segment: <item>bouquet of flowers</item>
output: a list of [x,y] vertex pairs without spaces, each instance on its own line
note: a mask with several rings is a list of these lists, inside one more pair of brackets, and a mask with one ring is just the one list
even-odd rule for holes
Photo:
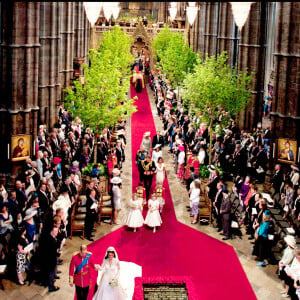
[[114,278],[112,279],[111,280],[109,283],[111,287],[119,286],[118,285],[118,280]]

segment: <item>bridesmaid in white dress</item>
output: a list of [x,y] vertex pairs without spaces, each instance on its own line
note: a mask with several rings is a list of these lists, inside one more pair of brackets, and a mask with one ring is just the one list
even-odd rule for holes
[[98,273],[97,282],[98,288],[94,296],[93,295],[93,300],[132,300],[133,295],[134,291],[134,277],[142,277],[142,269],[139,265],[129,262],[119,261],[117,253],[114,247],[109,247],[106,252],[103,262]]
[[166,171],[164,162],[162,157],[160,157],[159,156],[158,161],[156,165],[157,169],[156,178],[156,183],[157,185],[159,181],[160,182],[163,183],[165,178],[165,175]]
[[130,209],[124,224],[131,228],[134,228],[134,232],[136,232],[136,229],[143,226],[144,222],[144,219],[142,215],[142,205],[143,201],[142,200],[138,198],[137,193],[133,194],[133,198],[129,203]]
[[156,227],[158,227],[160,226],[162,222],[159,210],[160,209],[160,205],[159,201],[158,201],[155,193],[153,193],[151,199],[149,199],[148,204],[148,212],[144,223],[150,227],[153,227],[153,233],[157,232],[156,231]]

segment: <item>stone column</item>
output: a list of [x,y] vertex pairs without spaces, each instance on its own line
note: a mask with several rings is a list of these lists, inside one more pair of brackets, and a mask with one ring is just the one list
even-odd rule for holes
[[[34,111],[38,110],[37,92],[38,80],[37,81],[39,50],[40,46],[39,41],[39,16],[40,2],[18,2],[4,1],[1,6],[1,35],[2,39],[1,50],[1,98],[0,102],[1,106],[1,127],[0,146],[3,152],[0,158],[0,172],[12,173],[11,178],[13,182],[22,162],[15,162],[11,164],[8,160],[7,146],[10,142],[11,135],[26,134],[32,134],[32,142],[36,135],[31,121]],[[33,143],[30,144],[32,150]]]
[[275,62],[274,73],[274,91],[271,110],[272,129],[276,137],[283,137],[295,139],[295,138],[300,142],[299,136],[300,136],[300,83],[300,24],[300,9],[299,2],[279,2],[278,4],[277,25],[277,31],[275,43],[274,64]]

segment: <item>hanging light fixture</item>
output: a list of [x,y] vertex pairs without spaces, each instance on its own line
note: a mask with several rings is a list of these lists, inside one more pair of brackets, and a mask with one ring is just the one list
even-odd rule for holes
[[175,19],[177,12],[177,3],[175,2],[171,2],[169,10],[170,18],[171,22]]
[[91,27],[93,27],[97,21],[99,17],[102,7],[102,2],[83,2],[83,3],[87,16],[88,19],[91,24]]
[[114,5],[112,8],[112,15],[115,20],[117,19],[119,14],[120,10],[119,2],[114,2],[113,1]]
[[255,2],[230,2],[231,4],[233,14],[235,22],[239,29],[241,30],[245,23],[247,19],[251,8],[251,4]]
[[186,8],[187,16],[189,24],[192,26],[195,20],[197,15],[198,7],[196,6],[196,2],[188,2],[189,5]]
[[114,5],[113,2],[105,2],[104,1],[103,6],[104,15],[107,21],[109,21],[112,15],[112,6]]

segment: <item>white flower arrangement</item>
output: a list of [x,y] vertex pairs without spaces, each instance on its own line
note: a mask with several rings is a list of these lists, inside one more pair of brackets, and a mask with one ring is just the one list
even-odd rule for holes
[[118,286],[118,280],[113,278],[112,280],[111,278],[111,281],[109,283],[111,287],[115,287]]

